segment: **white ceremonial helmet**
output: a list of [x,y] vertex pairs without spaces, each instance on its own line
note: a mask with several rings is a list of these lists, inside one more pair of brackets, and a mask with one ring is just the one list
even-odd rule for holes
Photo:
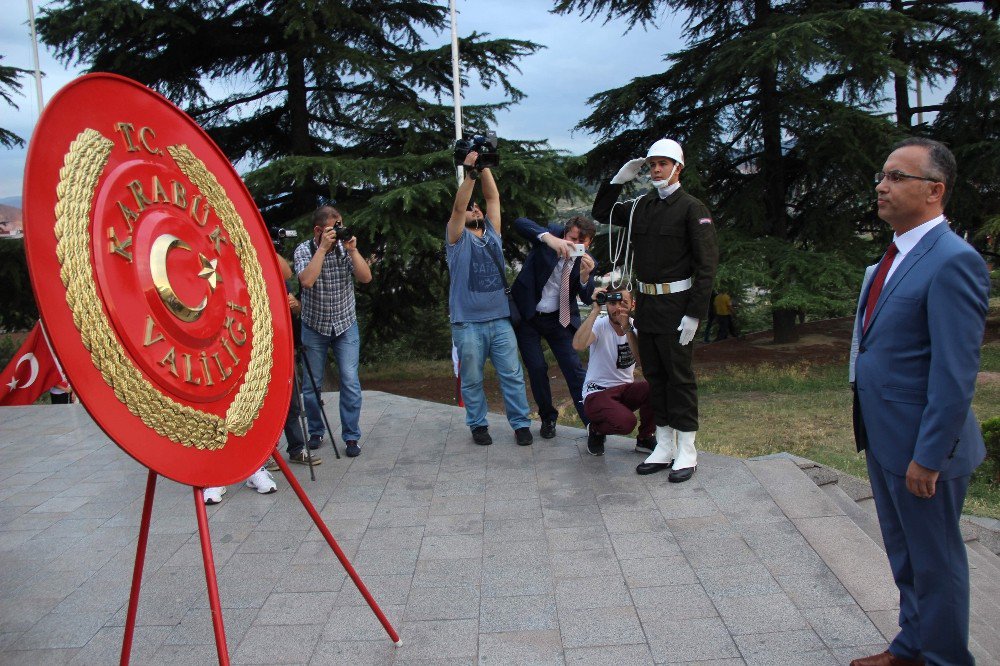
[[683,166],[684,162],[683,150],[679,143],[671,139],[660,139],[651,146],[646,157],[647,160],[653,157],[665,157],[673,160]]

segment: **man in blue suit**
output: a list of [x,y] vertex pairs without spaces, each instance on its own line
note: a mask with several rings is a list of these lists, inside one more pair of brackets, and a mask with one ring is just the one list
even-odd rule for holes
[[975,663],[968,649],[970,599],[968,561],[958,523],[971,474],[985,457],[983,438],[971,408],[988,305],[989,279],[985,262],[973,248],[951,230],[943,212],[955,181],[956,161],[944,144],[913,137],[897,144],[877,178],[878,216],[894,228],[894,241],[880,262],[867,272],[857,311],[851,369],[855,394],[855,435],[859,450],[866,449],[867,465],[889,563],[900,594],[900,631],[884,653],[852,661],[852,666],[963,665]]
[[585,373],[578,355],[572,345],[572,339],[581,322],[576,296],[589,304],[594,287],[592,272],[595,264],[591,255],[574,256],[577,244],[588,248],[596,232],[596,225],[587,218],[577,216],[570,219],[565,226],[556,223],[543,228],[528,218],[518,218],[514,224],[516,231],[531,243],[532,249],[527,256],[522,269],[511,288],[511,293],[523,321],[516,331],[518,347],[527,370],[531,388],[542,423],[540,433],[543,438],[555,438],[558,412],[553,405],[547,365],[543,353],[541,342],[543,338],[548,342],[564,376],[576,409],[585,425],[589,423],[583,409],[582,388]]

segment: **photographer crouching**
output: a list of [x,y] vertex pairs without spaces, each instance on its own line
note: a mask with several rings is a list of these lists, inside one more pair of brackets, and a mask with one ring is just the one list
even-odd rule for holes
[[[515,433],[516,443],[522,447],[532,444],[529,413],[516,339],[510,320],[511,315],[502,249],[499,193],[488,163],[479,162],[480,152],[469,149],[461,163],[465,169],[465,177],[457,191],[446,232],[446,253],[450,276],[449,307],[453,341],[460,359],[461,389],[466,411],[466,423],[470,427],[473,440],[478,445],[492,445],[487,418],[487,402],[483,386],[483,375],[486,359],[491,360],[498,376],[508,420]],[[477,179],[481,180],[487,213],[471,200]],[[459,141],[455,152],[478,147]]]

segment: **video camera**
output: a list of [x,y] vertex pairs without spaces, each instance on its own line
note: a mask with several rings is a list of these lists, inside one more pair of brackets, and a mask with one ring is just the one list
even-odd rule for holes
[[298,237],[298,233],[294,230],[273,226],[269,226],[268,228],[271,239],[276,251],[280,253],[284,250],[284,242],[286,238]]
[[623,300],[623,296],[622,292],[606,293],[608,292],[601,292],[596,295],[595,300],[598,305],[604,305],[609,302],[620,302]]
[[474,150],[478,155],[475,167],[480,169],[496,167],[499,163],[499,157],[496,133],[492,131],[484,134],[466,134],[463,138],[456,141],[454,152],[455,166],[462,165],[467,155]]

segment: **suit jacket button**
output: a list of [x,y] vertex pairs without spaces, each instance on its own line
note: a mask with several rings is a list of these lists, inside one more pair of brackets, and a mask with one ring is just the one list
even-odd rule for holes
[[866,347],[862,345],[862,346],[859,347],[859,352],[861,353],[865,353],[866,351]]

